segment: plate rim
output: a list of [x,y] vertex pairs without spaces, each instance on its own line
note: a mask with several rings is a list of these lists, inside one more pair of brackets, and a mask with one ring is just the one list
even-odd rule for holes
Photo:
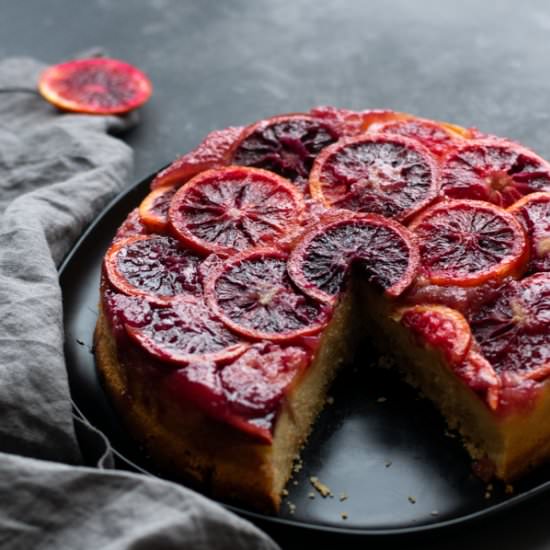
[[[376,529],[377,528],[345,527],[310,523],[257,512],[221,501],[199,492],[198,493],[228,510],[257,524],[272,524],[276,527],[288,527],[305,531],[356,537],[395,537],[430,533],[488,519],[512,509],[521,504],[550,491],[550,480],[519,494],[511,496],[506,500],[467,514],[437,522],[414,526]],[[116,205],[138,189],[151,183],[156,174],[168,166],[167,164],[147,176],[125,188],[115,195],[90,222],[66,254],[57,270],[63,303],[65,305],[63,275],[84,242]],[[71,378],[69,375],[70,398],[74,412],[95,429],[100,431],[109,442],[114,455],[137,473],[175,483],[194,491],[183,483],[161,477],[137,464],[115,448],[111,440],[82,411],[73,398]],[[68,342],[66,335],[66,327],[64,321],[64,354],[67,372],[69,371],[69,364],[65,353]],[[115,466],[115,470],[124,470]]]

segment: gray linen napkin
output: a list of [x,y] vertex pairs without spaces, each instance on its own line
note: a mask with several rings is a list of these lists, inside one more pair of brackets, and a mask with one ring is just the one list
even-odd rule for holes
[[184,487],[153,478],[102,469],[112,463],[110,448],[101,434],[94,434],[100,445],[97,470],[80,466],[82,459],[75,436],[63,350],[62,299],[57,276],[57,266],[85,227],[130,179],[132,167],[132,150],[111,134],[125,130],[133,121],[129,118],[61,114],[33,92],[42,65],[30,59],[11,59],[0,63],[0,497],[0,547],[5,548],[98,548],[122,550],[132,548],[276,548],[275,544],[255,527]]

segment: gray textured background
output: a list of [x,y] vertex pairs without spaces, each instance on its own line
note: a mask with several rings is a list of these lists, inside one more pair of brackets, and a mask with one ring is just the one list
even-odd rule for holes
[[[131,61],[149,73],[155,86],[154,98],[142,111],[142,123],[125,137],[136,152],[136,179],[140,179],[197,143],[209,129],[238,125],[278,112],[298,111],[320,103],[353,108],[388,107],[450,121],[518,139],[545,156],[550,156],[550,69],[550,3],[541,0],[528,2],[467,0],[460,2],[430,0],[352,1],[292,0],[279,1],[73,0],[0,0],[0,56],[29,55],[54,63],[94,46],[103,46],[111,55]],[[479,548],[488,544],[505,549],[550,547],[550,527],[547,520],[550,509],[547,497],[505,516],[421,542],[424,548]],[[412,548],[420,541],[408,541]]]
[[442,1],[438,0],[287,0],[281,1],[227,0],[0,0],[0,56],[30,54],[51,63],[71,56],[74,52],[98,45],[148,71],[156,87],[154,99],[143,112],[143,122],[127,139],[137,152],[137,176],[144,176],[195,144],[210,129],[239,124],[278,112],[298,111],[317,104],[332,104],[353,108],[388,107],[452,121],[521,140],[542,154],[550,155],[549,111],[550,81],[550,6],[544,0],[523,2],[487,0]]

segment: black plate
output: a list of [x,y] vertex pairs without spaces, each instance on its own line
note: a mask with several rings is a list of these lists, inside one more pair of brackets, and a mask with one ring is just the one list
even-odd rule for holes
[[[401,381],[394,373],[371,366],[373,355],[365,348],[339,376],[331,392],[335,402],[325,407],[302,454],[303,466],[288,486],[289,495],[277,517],[271,517],[233,506],[228,507],[269,529],[281,527],[344,535],[400,535],[452,526],[503,510],[547,490],[550,486],[550,468],[546,467],[515,485],[514,495],[507,494],[499,483],[487,495],[487,486],[471,474],[471,463],[457,438],[447,432],[443,421],[433,406]],[[70,383],[75,406],[87,420],[106,434],[126,466],[151,475],[156,471],[139,447],[128,438],[109,403],[96,375],[92,345],[92,335],[96,320],[100,268],[103,256],[118,226],[147,193],[151,178],[147,178],[116,198],[87,230],[59,269],[64,299],[66,354]],[[309,476],[316,476],[333,491],[334,497],[322,498],[310,484]],[[295,507],[294,514],[290,512],[289,500]]]

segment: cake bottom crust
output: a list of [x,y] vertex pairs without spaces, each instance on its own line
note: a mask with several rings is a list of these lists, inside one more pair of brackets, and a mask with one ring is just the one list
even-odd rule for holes
[[256,509],[271,512],[279,509],[282,491],[291,474],[293,461],[297,455],[326,399],[327,390],[340,366],[349,359],[355,346],[353,340],[355,332],[350,330],[353,317],[351,293],[347,293],[341,301],[324,333],[316,356],[305,373],[285,399],[276,421],[272,444],[263,443],[244,433],[204,414],[193,405],[181,400],[177,401],[162,388],[163,373],[146,372],[119,362],[116,344],[109,322],[101,307],[95,331],[95,343],[96,365],[113,404],[131,436],[143,445],[155,464],[163,471],[176,479],[195,485],[208,494],[225,501],[245,504]]

